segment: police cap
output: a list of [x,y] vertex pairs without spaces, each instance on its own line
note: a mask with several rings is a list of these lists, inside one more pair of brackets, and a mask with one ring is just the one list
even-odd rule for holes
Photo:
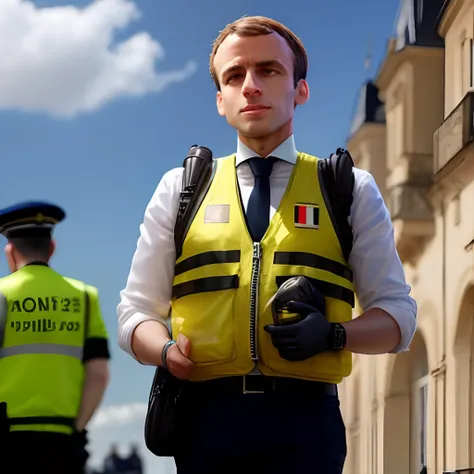
[[65,211],[59,207],[50,203],[39,201],[22,202],[0,210],[0,234],[3,234],[6,238],[14,237],[50,235],[54,226],[65,218]]

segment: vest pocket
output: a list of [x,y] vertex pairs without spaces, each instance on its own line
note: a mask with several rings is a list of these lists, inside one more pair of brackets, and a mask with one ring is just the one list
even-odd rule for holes
[[[271,309],[267,309],[262,314],[260,322],[260,360],[262,372],[269,375],[273,373],[284,376],[293,377],[332,383],[339,383],[342,379],[350,374],[352,367],[352,354],[346,351],[327,351],[302,361],[287,361],[280,356],[277,349],[273,346],[270,336],[262,330],[264,325],[272,323]],[[327,319],[332,322],[344,322],[352,319],[352,304],[353,292],[341,286],[328,282],[310,277],[301,272],[325,298],[326,314]],[[276,276],[276,288],[293,275]],[[273,295],[275,287],[267,292]]]
[[188,337],[191,343],[191,360],[197,365],[213,365],[228,362],[234,359],[236,355],[234,321],[233,317],[234,311],[235,290],[239,284],[238,275],[218,277],[209,277],[191,281],[175,286],[172,293],[176,299],[172,302],[171,323],[172,338],[176,339],[180,333]]
[[261,368],[263,373],[267,374],[266,366],[272,372],[267,375],[274,373],[282,376],[293,377],[331,383],[339,383],[343,378],[348,376],[351,372],[352,366],[352,356],[349,352],[345,351],[332,352],[328,351],[314,356],[304,361],[291,362],[281,358],[277,351],[273,346],[269,339],[263,349],[260,361],[263,365]]

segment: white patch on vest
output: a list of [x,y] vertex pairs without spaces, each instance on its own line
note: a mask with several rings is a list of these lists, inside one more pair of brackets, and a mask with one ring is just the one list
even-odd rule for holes
[[204,223],[228,223],[230,219],[230,204],[222,204],[220,205],[208,205],[205,210]]

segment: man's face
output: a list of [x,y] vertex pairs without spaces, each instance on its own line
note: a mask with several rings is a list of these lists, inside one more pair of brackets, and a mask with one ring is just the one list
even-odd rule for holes
[[244,136],[251,138],[261,138],[271,135],[292,121],[295,105],[303,104],[309,98],[309,90],[305,81],[301,80],[295,90],[293,74],[294,55],[291,49],[285,40],[276,33],[252,37],[241,37],[234,34],[227,37],[219,47],[214,60],[214,65],[222,89],[217,94],[217,107],[220,115],[225,116],[229,124],[235,128]]

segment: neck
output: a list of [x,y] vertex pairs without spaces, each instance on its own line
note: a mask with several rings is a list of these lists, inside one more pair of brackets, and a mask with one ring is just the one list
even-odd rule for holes
[[292,122],[290,121],[282,127],[269,135],[265,136],[257,137],[246,136],[239,132],[238,136],[242,143],[260,156],[266,157],[293,134],[292,126]]
[[22,260],[18,261],[16,266],[18,270],[24,267],[33,265],[48,266],[48,262],[41,259],[20,259]]

